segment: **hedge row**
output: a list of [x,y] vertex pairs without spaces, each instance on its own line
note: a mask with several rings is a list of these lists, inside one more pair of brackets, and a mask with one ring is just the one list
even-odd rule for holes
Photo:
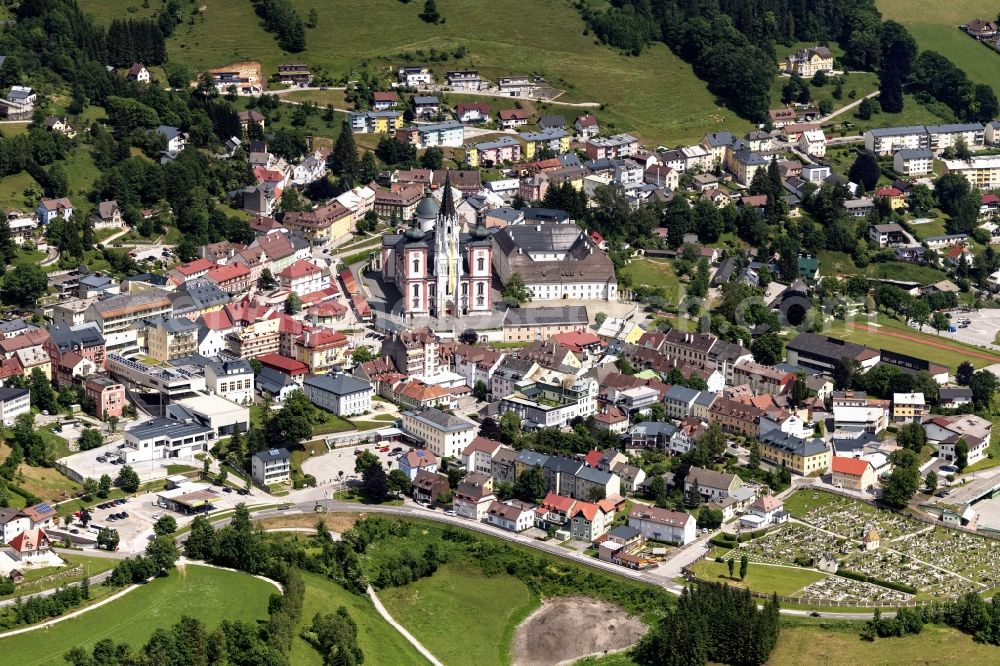
[[910,594],[918,594],[918,589],[910,585],[889,581],[882,580],[862,573],[844,569],[838,569],[837,575],[862,582],[866,582],[898,591]]

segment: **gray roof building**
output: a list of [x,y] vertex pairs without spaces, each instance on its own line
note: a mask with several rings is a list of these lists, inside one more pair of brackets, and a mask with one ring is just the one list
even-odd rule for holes
[[370,390],[372,386],[367,382],[353,376],[341,373],[331,375],[321,375],[309,377],[305,380],[304,384],[313,388],[335,394],[339,396],[343,396]]

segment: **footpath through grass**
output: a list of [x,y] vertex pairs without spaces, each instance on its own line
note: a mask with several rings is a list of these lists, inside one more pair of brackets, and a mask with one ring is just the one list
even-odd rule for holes
[[506,575],[486,576],[472,565],[455,562],[443,566],[431,576],[402,587],[387,588],[378,592],[380,598],[394,619],[408,629],[439,659],[450,666],[485,666],[505,663],[514,629],[539,603],[539,599],[518,579]]
[[[317,574],[302,572],[305,585],[305,595],[300,630],[311,626],[314,615],[335,613],[340,606],[346,607],[352,619],[358,626],[358,643],[365,654],[365,664],[401,666],[423,666],[428,663],[399,633],[380,616],[368,598],[350,593],[333,581]],[[297,634],[289,655],[291,664],[298,666],[323,666],[323,655]]]
[[21,666],[63,665],[63,653],[76,645],[89,650],[99,640],[108,638],[140,648],[158,627],[170,627],[184,615],[198,618],[204,622],[208,631],[212,631],[223,619],[253,622],[266,618],[268,598],[275,589],[271,584],[246,574],[193,565],[189,565],[127,594],[122,598],[46,629],[34,631],[0,640],[0,653],[3,663]]

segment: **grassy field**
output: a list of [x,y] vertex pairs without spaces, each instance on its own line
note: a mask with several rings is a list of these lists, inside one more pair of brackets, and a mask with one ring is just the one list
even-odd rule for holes
[[[437,7],[447,23],[432,26],[418,19],[423,3],[402,4],[396,0],[292,0],[304,18],[314,8],[318,15],[318,28],[307,31],[307,49],[299,54],[284,54],[244,0],[209,0],[203,10],[178,27],[168,42],[169,57],[197,71],[250,59],[262,61],[266,77],[274,73],[279,63],[299,60],[339,77],[366,63],[380,67],[399,65],[403,53],[413,54],[414,61],[428,59],[415,54],[419,50],[451,51],[465,45],[468,54],[463,59],[431,64],[439,72],[473,66],[490,78],[517,73],[543,75],[552,86],[566,91],[559,101],[604,103],[606,107],[595,112],[608,129],[636,132],[649,143],[674,144],[699,140],[705,132],[725,128],[741,134],[751,126],[717,104],[705,84],[695,77],[691,68],[661,44],[651,45],[638,57],[623,56],[597,43],[592,35],[584,35],[584,25],[576,10],[566,0],[541,0],[528,6],[517,0],[498,0],[488,3],[465,0],[440,0]],[[123,15],[134,0],[82,0],[81,6],[105,22]],[[148,9],[137,8],[132,17],[153,14],[161,2],[152,0]],[[565,108],[568,116],[579,109]]]
[[921,241],[926,238],[936,236],[941,236],[946,234],[945,223],[945,216],[938,211],[939,217],[931,219],[931,221],[926,223],[915,225],[911,224],[910,229],[917,240]]
[[[514,629],[538,604],[538,598],[519,580],[506,576],[487,577],[471,566],[453,563],[444,566],[432,576],[403,587],[389,588],[379,592],[380,598],[394,619],[408,629],[442,662],[456,666],[467,664],[471,666],[507,663],[506,656]],[[486,604],[490,610],[483,612]]]
[[[974,642],[972,637],[952,629],[935,625],[925,625],[921,634],[902,638],[879,639],[873,643],[859,640],[860,623],[811,621],[784,618],[778,643],[767,662],[767,666],[839,666],[843,664],[864,664],[868,666],[899,666],[904,665],[941,666],[960,663],[969,666],[984,666],[997,663],[997,647]],[[625,652],[604,657],[581,660],[575,666],[635,666],[635,662]]]
[[36,180],[26,172],[22,171],[20,173],[0,178],[0,207],[7,209],[15,209],[26,210],[29,208],[25,203],[24,191],[31,186],[36,187],[39,193],[42,191]]
[[[117,559],[102,557],[93,557],[82,555],[61,553],[60,557],[68,563],[67,567],[57,568],[30,569],[25,571],[25,581],[18,585],[14,593],[7,595],[0,595],[0,599],[7,599],[30,594],[57,587],[61,585],[80,581],[87,576],[91,577],[111,569],[117,564]],[[73,574],[69,573],[74,567],[84,564],[84,570],[82,574]],[[49,578],[57,574],[59,578]]]
[[945,627],[933,625],[925,626],[919,635],[900,638],[879,639],[874,642],[861,641],[858,635],[859,625],[854,623],[826,623],[821,626],[803,623],[781,628],[778,644],[767,663],[771,666],[780,666],[862,664],[869,666],[912,664],[930,665],[963,664],[967,666],[997,664],[998,648],[973,642],[972,637]]
[[[835,109],[845,106],[877,90],[878,86],[878,77],[876,73],[862,72],[858,72],[844,75],[843,95],[840,101],[832,97],[836,86],[831,80],[823,86],[810,85],[810,103],[818,106],[822,100],[829,100]],[[781,98],[782,89],[789,81],[789,77],[779,76],[773,80],[771,87],[771,108],[779,108],[785,106]],[[849,98],[849,93],[853,90],[856,95],[854,99]]]
[[944,272],[934,268],[896,261],[882,262],[874,262],[863,268],[857,266],[850,255],[841,252],[827,251],[820,251],[818,255],[820,262],[820,270],[822,275],[863,275],[869,278],[880,278],[918,282],[922,285],[932,284],[948,277]]
[[911,94],[904,94],[904,109],[897,114],[883,112],[874,115],[868,120],[862,120],[855,115],[857,109],[844,113],[823,126],[832,128],[833,131],[828,131],[828,136],[833,136],[849,134],[859,134],[871,128],[927,124],[937,124],[947,122],[954,122],[954,116],[948,108],[938,104],[926,105],[917,102]]
[[621,271],[621,275],[626,275],[631,278],[633,286],[664,287],[671,298],[677,298],[677,292],[680,286],[680,282],[670,261],[641,258],[634,258]]
[[[771,566],[755,563],[749,566],[747,575],[742,583],[737,577],[734,581],[729,578],[728,565],[706,559],[696,564],[692,570],[700,577],[711,582],[720,582],[739,587],[746,587],[753,591],[767,594],[776,593],[782,596],[793,596],[796,592],[813,583],[826,578],[826,574],[811,569]],[[739,565],[738,561],[734,570],[738,575]]]
[[945,3],[938,0],[877,0],[877,5],[885,18],[895,20],[906,26],[916,40],[921,50],[934,50],[946,56],[968,75],[973,82],[989,84],[1000,95],[1000,54],[977,42],[956,27],[975,18],[994,20],[1000,10],[1000,0],[951,0]]
[[[423,666],[427,662],[400,634],[381,618],[368,598],[348,592],[334,582],[317,574],[303,573],[303,578],[306,586],[301,629],[307,628],[316,614],[335,613],[340,606],[346,607],[352,619],[358,626],[358,642],[365,655],[365,663],[376,665],[383,664],[397,666]],[[296,635],[289,655],[291,663],[297,666],[322,666],[324,657],[300,636]]]
[[[33,467],[23,462],[18,469],[18,473],[23,476],[23,481],[18,481],[19,486],[46,501],[54,501],[65,499],[80,489],[80,485],[65,476],[54,468]],[[46,439],[53,438],[57,439],[62,443],[62,447],[56,448],[55,458],[66,456],[66,442],[47,429],[37,429]],[[10,451],[9,445],[0,444],[0,460],[5,459]]]
[[[877,318],[881,328],[861,329],[849,327],[843,322],[835,321],[833,327],[825,333],[832,337],[872,347],[878,349],[883,348],[903,354],[915,356],[948,367],[954,371],[959,363],[967,359],[978,369],[1000,361],[1000,354],[967,345],[942,336],[919,332],[894,319],[881,315]],[[900,331],[917,339],[911,340],[880,334],[882,330],[891,332]],[[946,350],[933,345],[947,345]],[[987,355],[990,359],[978,357],[978,354]],[[966,355],[962,352],[975,352]]]
[[164,578],[150,583],[120,599],[44,630],[35,631],[0,640],[0,649],[5,663],[16,663],[22,666],[31,666],[64,664],[62,656],[68,649],[78,645],[87,649],[100,639],[111,638],[118,642],[128,642],[137,647],[144,643],[156,628],[171,625],[185,615],[200,618],[211,630],[223,619],[253,622],[266,617],[268,597],[275,589],[272,585],[245,574],[190,565]]

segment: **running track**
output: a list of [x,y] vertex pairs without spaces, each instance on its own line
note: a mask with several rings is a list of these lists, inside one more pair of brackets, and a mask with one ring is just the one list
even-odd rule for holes
[[998,362],[998,356],[976,351],[967,347],[960,347],[952,345],[942,341],[937,341],[929,339],[925,336],[920,337],[897,331],[889,330],[885,327],[874,328],[867,325],[854,322],[850,322],[849,326],[855,329],[901,339],[952,352],[992,362]]

